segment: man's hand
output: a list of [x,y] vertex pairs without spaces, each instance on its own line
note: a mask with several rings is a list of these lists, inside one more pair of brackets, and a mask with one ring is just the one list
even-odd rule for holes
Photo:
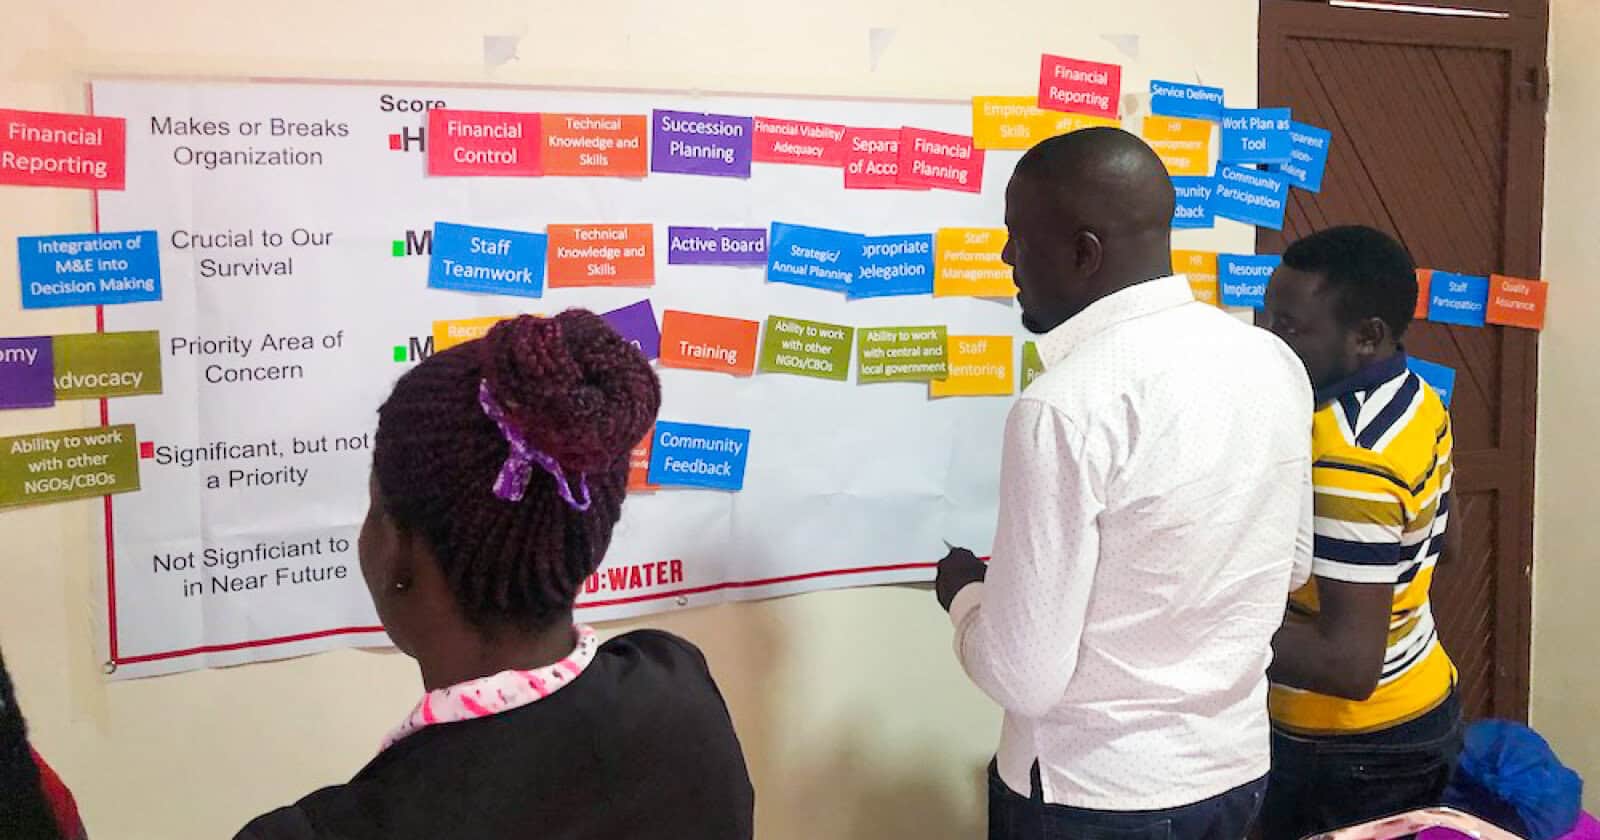
[[947,612],[958,592],[968,584],[984,580],[986,572],[986,565],[969,550],[962,548],[951,548],[949,554],[939,562],[935,584],[936,597],[941,605]]

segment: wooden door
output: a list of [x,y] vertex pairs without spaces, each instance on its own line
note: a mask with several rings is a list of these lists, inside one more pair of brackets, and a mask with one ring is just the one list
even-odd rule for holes
[[[1296,119],[1329,129],[1333,136],[1327,172],[1319,195],[1293,190],[1283,233],[1261,230],[1257,244],[1260,253],[1279,253],[1287,242],[1329,225],[1369,224],[1399,237],[1420,266],[1471,274],[1502,273],[1535,278],[1540,273],[1547,7],[1527,0],[1406,1],[1419,5],[1475,7],[1486,15],[1467,17],[1338,7],[1311,0],[1261,0],[1259,98],[1261,106],[1290,106]],[[1465,328],[1418,322],[1406,340],[1409,352],[1458,371],[1452,408],[1457,456],[1451,528],[1463,528],[1460,556],[1445,556],[1436,574],[1433,603],[1444,643],[1459,667],[1467,714],[1526,720],[1528,699],[1537,334],[1503,327]]]

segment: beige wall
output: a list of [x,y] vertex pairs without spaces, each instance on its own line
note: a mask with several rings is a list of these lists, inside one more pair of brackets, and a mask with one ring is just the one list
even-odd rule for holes
[[[0,0],[0,107],[80,111],[88,79],[112,75],[278,76],[662,87],[958,98],[980,93],[1031,94],[1042,50],[1127,61],[1101,35],[1137,34],[1141,74],[1224,86],[1237,104],[1254,102],[1255,0],[1075,2],[1020,0],[990,6],[893,0],[816,0],[806,3],[628,0],[599,7],[589,3],[386,0],[277,0],[267,3]],[[94,837],[160,840],[229,836],[248,816],[349,776],[416,698],[419,685],[409,661],[396,655],[350,652],[126,683],[103,683],[94,650],[98,505],[82,503],[0,514],[0,642],[17,677],[38,745],[74,786]],[[926,590],[903,588],[838,592],[677,614],[652,622],[688,636],[705,648],[734,712],[757,782],[762,838],[971,837],[980,829],[982,768],[994,743],[999,715],[965,680],[948,651],[949,629]],[[18,312],[15,236],[87,230],[91,220],[86,194],[0,187],[0,336],[92,330],[86,312]],[[86,403],[0,415],[0,435],[88,424],[95,419]],[[483,64],[484,35],[523,35],[519,60],[491,72]],[[876,70],[867,56],[870,28],[895,30]],[[1250,248],[1242,227],[1207,239],[1211,247]]]
[[1595,425],[1600,419],[1600,339],[1593,320],[1600,312],[1600,251],[1595,248],[1593,230],[1600,221],[1600,184],[1592,151],[1600,130],[1600,65],[1594,61],[1593,46],[1600,37],[1600,4],[1590,0],[1553,0],[1551,11],[1551,92],[1548,116],[1543,256],[1543,274],[1552,284],[1550,315],[1540,345],[1540,364],[1536,491],[1531,723],[1553,742],[1563,760],[1587,778],[1586,801],[1591,810],[1600,810],[1600,736],[1595,727],[1600,691],[1600,660],[1595,655],[1595,637],[1599,628],[1592,599],[1600,589],[1600,540],[1593,527],[1600,509],[1594,489],[1600,470],[1600,447],[1595,446]]

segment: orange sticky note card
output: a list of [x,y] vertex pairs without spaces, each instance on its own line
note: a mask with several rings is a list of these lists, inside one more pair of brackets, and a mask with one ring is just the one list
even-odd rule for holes
[[950,335],[948,339],[948,363],[949,375],[946,379],[929,381],[930,397],[1011,395],[1016,382],[1012,336],[966,336]]
[[1011,268],[1002,261],[1001,255],[1007,240],[1007,231],[1002,228],[944,228],[937,231],[935,237],[935,273],[933,293],[935,297],[962,296],[1009,298],[1017,293],[1012,277]]
[[1417,268],[1416,274],[1418,289],[1417,301],[1414,315],[1414,319],[1426,319],[1428,315],[1430,306],[1430,291],[1433,269]]
[[1525,279],[1493,274],[1491,278],[1490,292],[1486,312],[1486,323],[1538,330],[1542,330],[1544,326],[1549,283],[1537,280]]
[[1204,176],[1210,174],[1210,146],[1213,123],[1207,120],[1189,119],[1152,115],[1143,119],[1142,136],[1163,161],[1171,176]]
[[636,177],[645,177],[648,170],[648,121],[646,115],[582,114],[565,114],[549,113],[541,116],[541,147],[544,175]]
[[549,224],[547,230],[547,286],[551,288],[586,286],[640,286],[654,284],[654,227],[650,224],[597,224],[593,225]]
[[1186,276],[1195,300],[1212,305],[1219,305],[1217,252],[1207,251],[1174,249],[1171,253],[1174,271]]
[[662,317],[661,341],[659,362],[661,366],[719,372],[740,376],[751,376],[755,370],[760,322],[666,309]]
[[439,352],[476,339],[482,338],[495,324],[516,316],[508,315],[462,319],[434,321],[432,327],[433,351]]
[[650,483],[647,479],[654,425],[651,429],[639,443],[630,451],[629,462],[629,472],[627,482],[627,491],[653,491],[659,489],[659,485]]

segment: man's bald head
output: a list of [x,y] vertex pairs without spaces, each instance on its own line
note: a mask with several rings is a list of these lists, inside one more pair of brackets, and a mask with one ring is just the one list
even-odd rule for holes
[[1007,191],[1006,222],[1010,236],[1005,255],[1019,288],[1024,324],[1036,332],[1046,332],[1101,298],[1141,282],[1171,273],[1170,234],[1175,198],[1173,184],[1161,160],[1142,140],[1118,128],[1092,128],[1050,138],[1031,148],[1018,163]]

